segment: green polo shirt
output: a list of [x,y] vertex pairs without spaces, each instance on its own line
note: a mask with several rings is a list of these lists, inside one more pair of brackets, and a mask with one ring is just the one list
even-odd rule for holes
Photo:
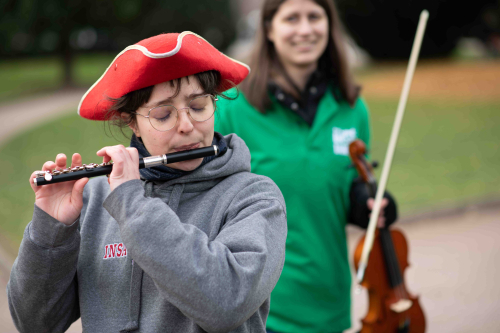
[[[250,150],[252,172],[270,177],[280,187],[286,202],[288,230],[285,265],[279,281],[271,295],[271,306],[267,327],[276,332],[336,332],[350,328],[350,304],[351,278],[348,257],[345,227],[349,208],[349,191],[351,183],[357,175],[355,169],[348,167],[351,163],[348,153],[348,144],[357,137],[369,145],[370,134],[368,112],[363,100],[359,99],[353,108],[346,102],[337,102],[330,87],[321,100],[312,126],[308,125],[303,119],[274,100],[272,107],[263,114],[250,105],[242,93],[234,101],[221,99],[217,103],[215,130],[223,134],[235,133],[245,141]],[[235,96],[233,91],[228,94]]]

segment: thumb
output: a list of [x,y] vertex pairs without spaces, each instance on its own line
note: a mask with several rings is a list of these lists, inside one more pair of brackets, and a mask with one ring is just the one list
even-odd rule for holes
[[71,199],[75,207],[80,207],[81,210],[81,208],[83,204],[83,191],[85,186],[88,182],[90,178],[83,178],[76,181],[73,187],[71,195]]
[[367,207],[371,210],[373,210],[374,203],[374,199],[373,198],[369,198],[367,201]]
[[388,202],[389,202],[387,198],[383,198],[381,204],[381,208],[385,208],[388,204]]

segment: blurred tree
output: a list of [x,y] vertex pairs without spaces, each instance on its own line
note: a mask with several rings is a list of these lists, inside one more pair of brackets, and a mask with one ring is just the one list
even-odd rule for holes
[[10,57],[23,55],[58,54],[64,63],[64,85],[72,85],[71,69],[75,52],[96,51],[118,51],[145,38],[158,34],[168,32],[192,31],[201,35],[218,48],[226,48],[235,36],[234,21],[231,14],[229,0],[214,0],[209,3],[203,0],[177,1],[130,0],[0,0],[0,9],[3,14],[0,18],[0,57]]
[[482,38],[491,29],[485,20],[485,11],[492,6],[498,6],[500,0],[477,0],[463,4],[448,0],[425,0],[415,1],[385,0],[337,0],[338,5],[343,21],[354,40],[372,56],[377,59],[396,58],[408,58],[413,42],[420,13],[423,9],[427,9],[430,15],[421,51],[421,57],[436,57],[449,55],[454,48],[460,38],[465,36]]

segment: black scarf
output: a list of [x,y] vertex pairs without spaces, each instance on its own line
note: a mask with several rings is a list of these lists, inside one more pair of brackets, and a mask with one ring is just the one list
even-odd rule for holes
[[[185,171],[171,168],[167,166],[161,165],[153,167],[140,169],[141,178],[152,181],[165,181],[181,177],[192,172],[193,171]],[[204,157],[202,162],[198,168],[213,160],[218,156],[222,156],[227,150],[227,145],[223,136],[219,132],[214,132],[214,137],[211,145],[217,145],[219,148],[219,154],[215,156]],[[138,150],[140,159],[141,158],[152,156],[151,155],[143,144],[141,139],[136,137],[133,133],[130,145]]]

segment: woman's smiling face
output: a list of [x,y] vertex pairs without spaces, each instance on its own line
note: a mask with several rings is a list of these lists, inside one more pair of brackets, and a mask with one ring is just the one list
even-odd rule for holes
[[[214,116],[203,122],[197,122],[191,119],[187,112],[187,108],[190,101],[194,98],[206,94],[195,76],[190,76],[181,78],[181,87],[178,94],[174,97],[177,86],[172,86],[170,82],[166,82],[155,85],[148,102],[138,109],[135,124],[131,126],[136,136],[141,138],[145,146],[151,155],[161,155],[178,151],[206,147],[212,145],[214,134]],[[154,129],[147,118],[149,110],[154,107],[167,104],[179,109],[177,122],[173,128],[164,132]],[[191,171],[197,168],[202,162],[203,158],[169,164],[169,167],[186,171]]]
[[271,22],[267,36],[269,40],[273,42],[276,51],[281,61],[286,67],[291,66],[299,66],[297,67],[309,66],[317,62],[327,47],[329,32],[329,24],[327,15],[324,9],[312,0],[287,0],[281,4]]

